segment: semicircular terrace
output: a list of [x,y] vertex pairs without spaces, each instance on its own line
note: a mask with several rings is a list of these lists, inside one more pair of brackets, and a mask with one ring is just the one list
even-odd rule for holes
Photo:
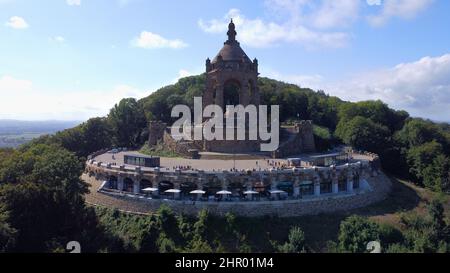
[[[137,213],[150,213],[156,211],[161,204],[167,204],[178,213],[193,214],[204,208],[215,214],[223,215],[228,212],[233,212],[238,215],[253,216],[271,215],[286,216],[295,216],[330,212],[362,207],[384,199],[390,190],[390,180],[380,171],[378,155],[368,153],[354,153],[354,162],[337,166],[302,168],[276,168],[257,170],[238,170],[230,171],[210,169],[146,168],[96,161],[96,154],[87,161],[84,180],[92,185],[91,192],[86,199],[91,204],[106,206]],[[204,162],[197,160],[201,164],[208,164],[209,159]]]

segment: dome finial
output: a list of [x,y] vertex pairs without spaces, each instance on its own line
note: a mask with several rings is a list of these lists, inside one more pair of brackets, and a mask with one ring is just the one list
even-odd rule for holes
[[230,25],[229,23],[227,35],[228,35],[228,41],[231,41],[232,42],[236,40],[237,31],[236,33],[235,29],[235,25],[232,18],[231,17]]

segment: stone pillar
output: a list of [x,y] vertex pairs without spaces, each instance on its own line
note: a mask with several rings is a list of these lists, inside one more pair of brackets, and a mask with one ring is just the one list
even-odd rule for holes
[[117,188],[119,191],[123,191],[124,185],[124,177],[120,176],[119,176],[118,175]]
[[216,88],[215,92],[216,92],[215,104],[220,106],[225,112],[226,110],[224,104],[224,86],[221,84],[217,84],[215,88]]
[[320,176],[319,178],[316,170],[316,173],[313,178],[314,188],[314,195],[316,196],[320,196],[321,192],[320,187]]
[[[200,200],[201,199],[203,194],[200,193],[195,196],[197,196],[197,200]],[[201,190],[203,190],[203,188],[204,187],[200,186],[196,189]]]
[[133,184],[133,193],[135,194],[139,194],[140,192],[140,180],[136,178]]
[[248,83],[247,83],[244,82],[243,86],[242,84],[242,90],[240,90],[239,97],[239,103],[245,107],[249,105],[250,101],[250,89]]
[[353,180],[347,180],[347,192],[352,193],[353,191]]
[[296,184],[293,189],[293,196],[295,197],[299,197],[300,195],[300,186],[297,184]]
[[[246,199],[250,201],[251,200],[252,200],[253,195],[251,194],[247,194],[246,197]],[[246,190],[249,191],[253,190],[252,189],[252,186],[251,185],[247,185],[247,186]]]
[[332,179],[332,190],[334,194],[337,194],[339,191],[338,177],[335,172],[334,174],[333,172]]
[[321,194],[320,186],[320,182],[316,181],[314,184],[314,195],[316,196],[320,196]]
[[[179,199],[180,197],[180,193],[174,193],[174,199]],[[179,184],[174,184],[174,189],[179,189],[180,188]]]
[[293,190],[293,197],[295,197],[295,198],[300,196],[300,188],[299,183],[300,185],[300,181],[299,177],[296,177],[295,180]]

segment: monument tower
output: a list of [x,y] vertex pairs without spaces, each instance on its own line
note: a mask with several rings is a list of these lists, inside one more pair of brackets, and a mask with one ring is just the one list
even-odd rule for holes
[[203,94],[203,107],[213,104],[219,105],[225,110],[226,105],[241,105],[246,106],[250,104],[257,106],[260,104],[260,96],[257,84],[258,72],[258,63],[257,59],[251,60],[245,53],[236,39],[237,33],[232,19],[227,32],[228,38],[223,47],[212,61],[208,58],[206,61],[206,88]]

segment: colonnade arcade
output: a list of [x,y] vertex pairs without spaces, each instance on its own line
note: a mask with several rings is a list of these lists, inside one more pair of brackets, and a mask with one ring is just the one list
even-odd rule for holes
[[[270,198],[274,197],[273,192],[282,193],[276,198],[299,198],[305,196],[319,196],[325,194],[337,194],[343,192],[350,193],[359,188],[363,177],[371,174],[359,165],[340,168],[329,168],[325,170],[311,169],[275,171],[266,173],[251,172],[243,173],[207,173],[203,172],[191,173],[174,172],[169,173],[157,172],[152,173],[132,172],[124,172],[108,169],[101,171],[97,168],[88,170],[89,174],[107,182],[105,186],[107,190],[126,192],[137,195],[147,194],[143,189],[154,188],[152,196],[157,198],[163,196],[171,197],[175,199],[185,199],[195,197],[201,199],[216,196],[218,192],[225,191],[230,193],[228,197],[250,199],[265,197]],[[196,190],[200,190],[206,193],[194,195],[190,193]],[[175,190],[175,192],[165,193],[169,190]]]

